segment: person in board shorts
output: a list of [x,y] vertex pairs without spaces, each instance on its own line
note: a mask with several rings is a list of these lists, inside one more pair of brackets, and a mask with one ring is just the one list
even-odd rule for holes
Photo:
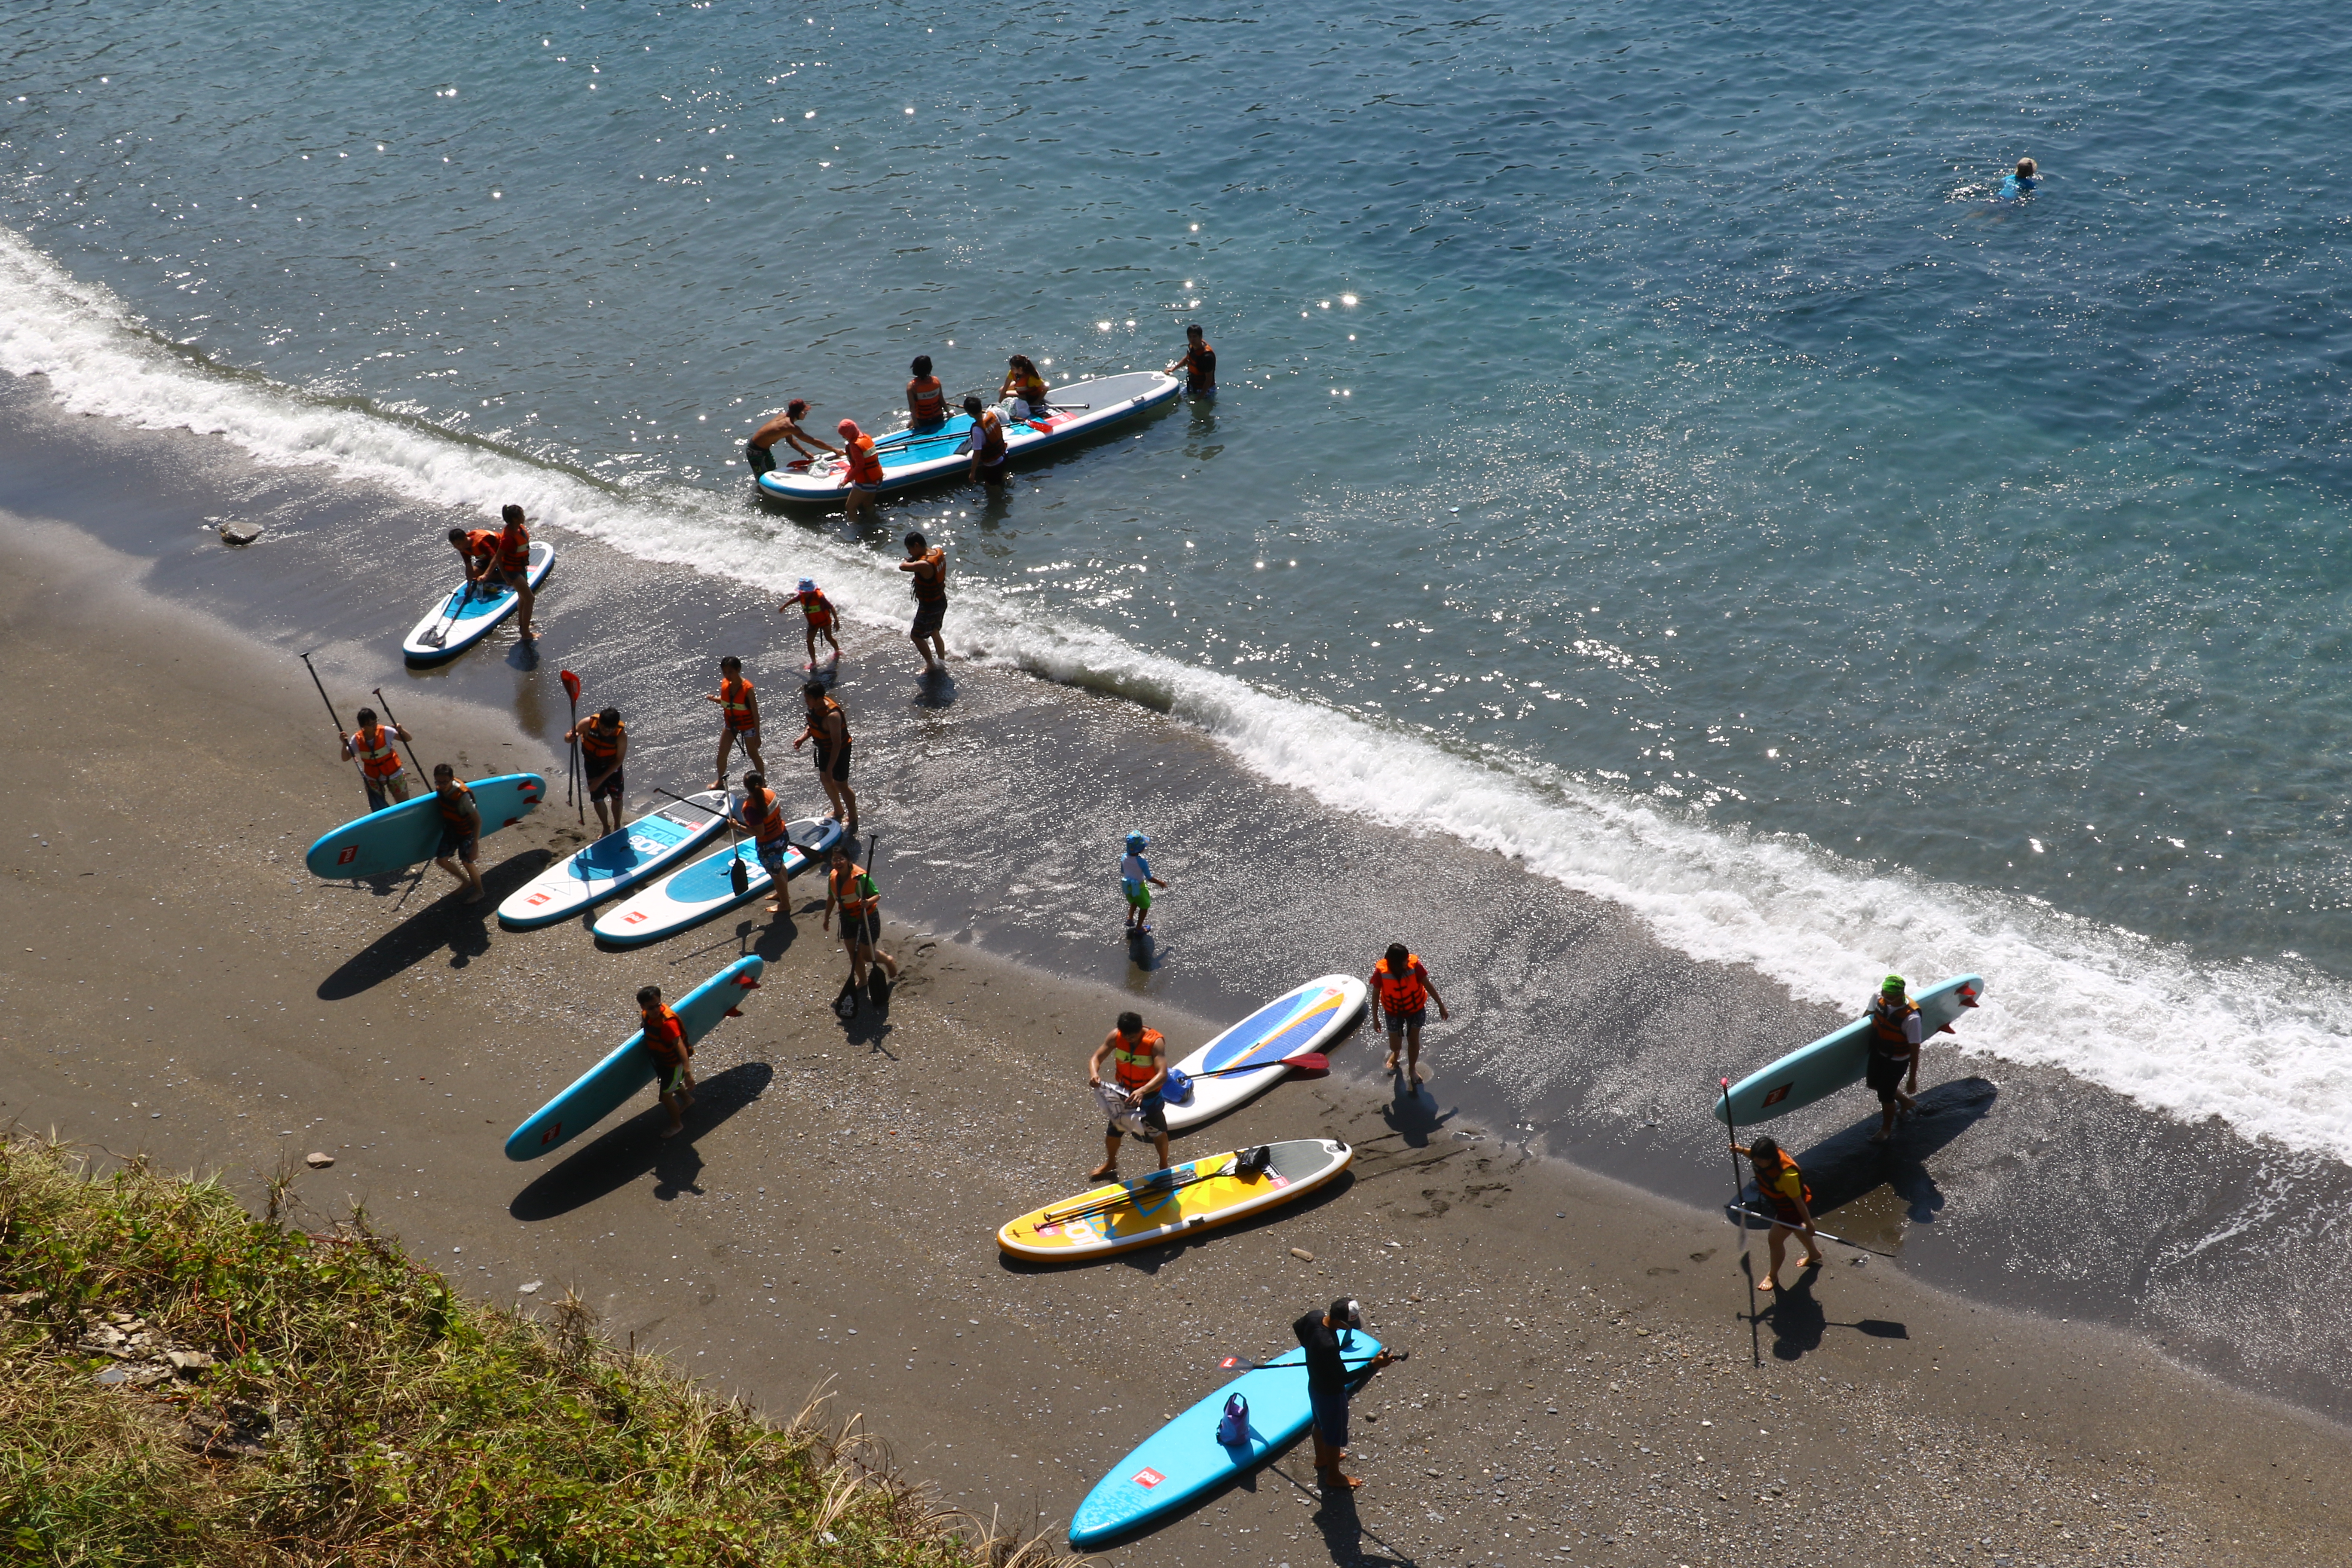
[[681,1020],[664,1001],[658,985],[646,985],[635,994],[642,1014],[643,1043],[656,1062],[660,1102],[670,1114],[670,1125],[659,1134],[664,1138],[677,1137],[684,1129],[683,1111],[697,1103],[691,1091],[695,1081],[690,1064],[692,1049]]
[[1383,1069],[1392,1075],[1398,1071],[1401,1042],[1406,1057],[1409,1086],[1416,1090],[1424,1082],[1418,1065],[1421,1049],[1421,1034],[1428,1001],[1436,1001],[1442,1022],[1451,1016],[1422,961],[1402,942],[1392,942],[1371,972],[1370,986],[1386,1020],[1390,1048]]
[[804,460],[813,458],[821,452],[839,457],[840,449],[822,441],[803,428],[797,421],[809,411],[810,405],[803,399],[793,399],[782,415],[773,416],[760,426],[747,441],[744,456],[756,479],[778,468],[772,447],[779,441],[784,442]]
[[1771,1206],[1775,1216],[1769,1234],[1769,1268],[1759,1288],[1769,1291],[1779,1290],[1778,1272],[1782,1264],[1787,1237],[1793,1232],[1801,1236],[1807,1250],[1806,1268],[1819,1268],[1825,1263],[1810,1211],[1811,1192],[1796,1162],[1768,1136],[1759,1136],[1748,1146],[1732,1145],[1735,1152],[1750,1158],[1759,1192]]
[[1899,1113],[1914,1110],[1923,1037],[1920,1011],[1907,997],[1904,977],[1890,973],[1868,1006],[1864,1016],[1871,1028],[1870,1052],[1865,1068],[1865,1084],[1880,1100],[1882,1117],[1880,1128],[1871,1136],[1871,1142],[1888,1142]]
[[831,648],[830,661],[837,661],[843,654],[835,630],[839,613],[811,578],[803,578],[799,582],[794,597],[777,605],[777,612],[783,615],[797,606],[804,615],[804,636],[808,658],[808,667],[813,672],[817,666],[816,641],[821,635]]
[[463,902],[478,902],[485,895],[477,860],[483,819],[468,787],[457,780],[452,765],[445,763],[435,765],[434,780],[443,827],[435,863],[468,889]]
[[941,633],[947,604],[943,547],[929,546],[920,531],[908,531],[904,540],[908,559],[898,564],[900,571],[909,574],[917,608],[909,636],[924,660],[925,676],[945,668],[947,656]]
[[1186,373],[1186,394],[1196,397],[1214,395],[1216,389],[1215,352],[1203,337],[1203,329],[1197,323],[1186,328],[1187,345],[1181,357],[1167,368],[1166,374],[1172,375],[1181,368]]
[[1142,832],[1137,831],[1127,834],[1124,843],[1126,853],[1121,860],[1120,870],[1122,891],[1127,902],[1126,931],[1130,937],[1150,931],[1148,917],[1151,905],[1150,889],[1157,886],[1165,891],[1169,885],[1152,874],[1142,852],[1150,841]]
[[608,707],[566,734],[563,739],[579,746],[589,801],[597,812],[603,832],[608,835],[621,828],[625,791],[624,765],[630,742],[618,708]]
[[387,731],[373,709],[362,707],[356,712],[357,730],[342,739],[342,756],[359,762],[372,811],[384,811],[388,805],[409,800],[412,787],[404,768],[395,740],[413,743],[413,736],[402,726],[394,724]]
[[[1107,1059],[1113,1065],[1117,1087],[1128,1106],[1139,1111],[1158,1152],[1160,1171],[1170,1169],[1170,1138],[1162,1093],[1168,1065],[1162,1036],[1143,1026],[1139,1015],[1131,1011],[1118,1014],[1116,1027],[1091,1056],[1088,1068],[1089,1088],[1103,1088],[1101,1070]],[[1096,1181],[1117,1179],[1118,1155],[1125,1134],[1114,1121],[1105,1127],[1106,1159],[1087,1178]]]
[[530,541],[523,508],[511,502],[502,509],[503,526],[497,537],[497,553],[487,579],[512,588],[518,598],[518,637],[526,643],[535,640],[533,619],[535,595],[529,579]]
[[791,847],[785,813],[774,792],[767,788],[763,773],[754,770],[744,774],[742,795],[730,804],[730,814],[734,823],[753,836],[755,854],[771,879],[772,897],[765,910],[772,915],[788,913],[787,858]]
[[841,937],[850,962],[850,986],[864,985],[869,967],[877,963],[893,983],[899,973],[894,959],[877,946],[881,927],[878,890],[866,868],[856,864],[845,837],[832,850],[824,925],[829,925],[835,909],[842,911]]
[[844,710],[821,681],[810,680],[802,687],[807,715],[806,727],[794,742],[795,751],[811,739],[816,742],[815,763],[818,778],[828,797],[834,819],[845,823],[845,836],[854,839],[857,834],[857,801],[848,784],[852,742]]
[[837,428],[844,441],[842,478],[838,486],[845,493],[845,521],[855,521],[861,514],[878,511],[878,499],[886,477],[874,437],[865,434],[853,420],[843,419]]
[[977,396],[966,396],[962,407],[974,422],[969,445],[972,457],[967,478],[979,480],[992,490],[1001,489],[1006,478],[1005,463],[1008,450],[1003,416],[998,410],[983,405]]
[[1353,1491],[1362,1483],[1340,1471],[1349,1440],[1348,1419],[1352,1385],[1404,1356],[1386,1348],[1354,1369],[1346,1364],[1342,1346],[1346,1335],[1363,1327],[1360,1302],[1350,1298],[1333,1301],[1328,1310],[1307,1312],[1291,1325],[1303,1349],[1312,1420],[1310,1426],[1318,1480],[1326,1490]]
[[760,749],[760,720],[756,694],[751,682],[742,675],[741,660],[731,655],[721,659],[721,678],[719,692],[706,699],[722,707],[722,732],[719,742],[713,789],[726,788],[728,764],[733,746],[740,739],[744,752],[755,768],[764,773],[764,760]]
[[905,388],[909,416],[909,429],[918,432],[937,429],[946,422],[946,401],[943,383],[932,374],[933,363],[929,355],[919,355],[910,363],[910,378]]

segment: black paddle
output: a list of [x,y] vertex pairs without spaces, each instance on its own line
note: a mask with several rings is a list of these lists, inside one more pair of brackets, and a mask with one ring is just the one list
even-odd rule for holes
[[[349,733],[342,730],[340,719],[325,691],[321,681],[311,664],[309,652],[299,656],[312,677],[337,731],[340,744],[348,744]],[[363,765],[354,752],[353,762],[370,800],[372,812],[376,793],[370,783]]]
[[[867,999],[878,1008],[887,1003],[890,991],[889,980],[875,954],[878,952],[878,932],[869,932],[869,955],[867,979]],[[874,863],[874,849],[879,835],[869,834],[866,864],[869,882]]]
[[1229,1173],[1234,1169],[1237,1162],[1230,1161],[1213,1171],[1196,1171],[1193,1175],[1179,1180],[1158,1182],[1148,1177],[1132,1188],[1124,1183],[1117,1194],[1074,1205],[1066,1209],[1046,1211],[1039,1216],[1046,1223],[1057,1223],[1103,1213],[1132,1201],[1139,1195],[1151,1195],[1177,1190]]
[[[1751,1350],[1756,1364],[1760,1366],[1760,1342],[1756,1326],[1758,1321],[1752,1264],[1748,1229],[1744,1222],[1734,1218],[1741,1244],[1738,1256],[1748,1286],[1751,1331]],[[1736,1127],[1733,1122],[1729,1096],[1730,1081],[1727,1077],[1718,1079],[1724,1100],[1724,1117],[1726,1121],[1728,1156],[1734,1171],[1735,1184],[1731,1208],[1742,1209],[1740,1194],[1745,1184],[1739,1172],[1736,1142]]]
[[[1245,1357],[1228,1355],[1215,1363],[1217,1370],[1305,1370],[1305,1362],[1288,1363],[1268,1363],[1254,1361]],[[1411,1352],[1407,1350],[1389,1350],[1358,1361],[1342,1358],[1343,1366],[1368,1366],[1381,1353],[1386,1353],[1391,1363],[1401,1363],[1410,1359]]]
[[457,614],[473,596],[477,585],[470,574],[454,596],[439,623],[420,640],[428,646],[438,648],[446,646],[446,635]]
[[[395,736],[399,734],[401,727],[394,715],[381,689],[372,689],[383,709],[383,717],[393,727]],[[404,744],[412,767],[416,770],[420,782],[424,781],[427,776],[413,752],[413,745]]]

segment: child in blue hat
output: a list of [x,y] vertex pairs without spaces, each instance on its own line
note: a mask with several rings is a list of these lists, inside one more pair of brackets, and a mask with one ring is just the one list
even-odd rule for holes
[[1151,905],[1150,887],[1167,889],[1168,884],[1152,874],[1142,852],[1149,841],[1141,832],[1130,832],[1125,838],[1126,852],[1120,866],[1122,888],[1127,902],[1126,931],[1129,937],[1150,931],[1147,917]]

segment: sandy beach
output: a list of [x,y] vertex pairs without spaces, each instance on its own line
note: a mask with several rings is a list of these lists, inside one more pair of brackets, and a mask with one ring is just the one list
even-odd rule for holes
[[[1320,1499],[1299,1452],[1107,1558],[1135,1563],[1680,1563],[2340,1562],[2347,1434],[2320,1418],[2179,1365],[2140,1334],[2006,1310],[1847,1251],[1758,1321],[1720,1216],[1540,1154],[1475,1100],[1443,1031],[1429,1097],[1392,1093],[1360,1036],[1328,1079],[1289,1084],[1178,1146],[1192,1154],[1279,1137],[1334,1135],[1360,1149],[1349,1181],[1261,1223],[1086,1269],[1033,1270],[1001,1262],[991,1237],[1003,1218],[1079,1186],[1100,1149],[1082,1063],[1120,1006],[1139,1005],[1181,1052],[1233,1017],[1214,990],[1051,974],[885,879],[887,941],[908,970],[887,1017],[842,1026],[826,1008],[843,969],[803,886],[796,921],[730,918],[635,955],[600,953],[576,928],[506,934],[431,868],[377,889],[316,882],[298,864],[302,847],[360,805],[315,694],[290,656],[138,585],[151,571],[19,497],[6,520],[0,773],[21,815],[7,857],[5,1116],[117,1157],[136,1151],[250,1186],[286,1155],[332,1154],[298,1190],[323,1215],[357,1203],[480,1297],[533,1306],[575,1289],[614,1338],[658,1346],[695,1373],[787,1412],[821,1384],[956,1505],[1055,1531],[1112,1461],[1217,1382],[1216,1359],[1285,1348],[1291,1318],[1343,1290],[1363,1298],[1375,1332],[1416,1352],[1360,1397],[1356,1499]],[[635,1026],[628,994],[647,979],[682,989],[746,950],[771,959],[765,988],[705,1047],[691,1137],[661,1142],[651,1101],[541,1169],[501,1157],[504,1132]],[[562,773],[544,712],[485,707],[457,683],[407,683],[395,695],[426,763]],[[493,900],[583,838],[554,804],[483,845]],[[945,757],[1017,696],[1024,676],[966,677],[954,708],[918,718]],[[345,710],[398,669],[339,641],[320,665]],[[1161,762],[1188,744],[1158,716],[1086,698]]]

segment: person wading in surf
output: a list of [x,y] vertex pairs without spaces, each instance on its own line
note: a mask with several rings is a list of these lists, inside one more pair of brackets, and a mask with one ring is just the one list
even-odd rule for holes
[[924,675],[929,675],[945,669],[947,659],[941,630],[947,607],[945,583],[947,573],[942,547],[929,546],[923,533],[909,531],[903,541],[908,559],[898,564],[900,571],[910,574],[917,609],[910,629],[910,638],[924,659]]
[[899,972],[894,959],[877,946],[881,927],[878,890],[866,868],[856,863],[846,838],[835,844],[831,855],[826,906],[821,926],[828,926],[836,907],[842,911],[841,938],[850,962],[850,983],[853,987],[864,984],[870,964],[878,963],[894,983]]
[[977,396],[966,396],[962,407],[974,423],[969,444],[972,458],[967,479],[978,479],[992,490],[1001,489],[1006,478],[1005,462],[1008,450],[1003,416],[998,410],[983,405]]
[[[1104,1087],[1100,1070],[1108,1058],[1114,1066],[1117,1088],[1128,1107],[1137,1110],[1156,1148],[1160,1172],[1170,1167],[1170,1134],[1166,1123],[1161,1089],[1166,1081],[1168,1066],[1162,1036],[1143,1026],[1139,1015],[1129,1011],[1118,1016],[1117,1026],[1092,1055],[1088,1068],[1088,1087],[1098,1089]],[[1087,1176],[1097,1181],[1117,1178],[1118,1154],[1125,1135],[1115,1121],[1106,1126],[1106,1160]]]
[[1369,984],[1385,1020],[1390,1047],[1383,1070],[1392,1075],[1398,1071],[1401,1044],[1406,1057],[1410,1088],[1419,1089],[1423,1080],[1418,1066],[1421,1048],[1421,1034],[1428,1001],[1436,1001],[1442,1022],[1451,1016],[1422,961],[1402,942],[1391,943],[1372,971]]
[[845,521],[854,522],[862,514],[874,514],[878,509],[878,498],[885,481],[884,467],[873,437],[864,433],[853,420],[842,419],[837,429],[843,439],[843,475],[837,488],[845,491]]
[[1188,395],[1195,396],[1213,395],[1216,390],[1216,355],[1213,346],[1206,342],[1202,326],[1196,324],[1186,327],[1187,345],[1181,357],[1167,368],[1166,374],[1173,375],[1181,369],[1186,374]]
[[587,796],[597,812],[602,831],[608,836],[622,826],[625,789],[624,764],[630,742],[618,708],[608,707],[564,735],[566,742],[577,742],[587,778]]
[[797,607],[805,615],[804,636],[808,658],[808,668],[814,672],[817,664],[816,643],[821,635],[831,648],[830,659],[838,661],[843,652],[835,628],[838,619],[838,611],[811,578],[800,579],[794,597],[777,605],[777,612],[783,615]]
[[1878,1096],[1882,1109],[1881,1126],[1870,1140],[1876,1143],[1889,1141],[1899,1112],[1906,1114],[1915,1109],[1923,1036],[1919,1008],[1906,997],[1904,977],[1889,974],[1866,1010],[1865,1018],[1871,1028],[1871,1048],[1865,1069],[1865,1085]]
[[389,803],[402,803],[410,799],[411,786],[394,740],[413,743],[413,735],[397,723],[385,730],[372,708],[361,708],[356,711],[357,730],[343,739],[342,754],[347,759],[360,762],[372,812],[385,810]]
[[435,765],[434,780],[443,827],[435,863],[468,889],[463,902],[478,902],[485,895],[477,862],[482,819],[469,788],[457,780],[452,765],[445,763]]
[[853,840],[857,835],[857,802],[848,784],[852,742],[844,709],[821,682],[813,679],[803,686],[807,716],[806,727],[794,743],[795,751],[811,739],[816,742],[815,765],[819,780],[828,797],[834,819],[845,823],[845,835]]
[[742,675],[741,660],[732,655],[722,658],[719,692],[706,699],[722,707],[723,723],[717,753],[713,788],[725,788],[730,755],[738,739],[753,766],[764,773],[765,764],[760,748],[760,719],[756,694],[751,682]]
[[518,635],[524,643],[535,640],[533,618],[536,594],[529,583],[530,541],[523,507],[509,503],[502,509],[503,528],[497,536],[497,553],[488,574],[488,579],[512,588],[518,598]]
[[636,994],[643,1027],[643,1044],[656,1061],[660,1102],[670,1113],[670,1125],[659,1135],[666,1139],[677,1136],[684,1131],[683,1111],[697,1103],[691,1091],[695,1082],[690,1064],[692,1050],[681,1020],[663,1000],[660,987],[647,984]]
[[840,449],[822,441],[802,427],[797,421],[809,411],[810,405],[803,399],[793,399],[782,415],[774,416],[760,426],[747,441],[745,456],[755,478],[772,471],[778,466],[772,452],[773,445],[782,440],[804,459],[814,458],[820,452],[839,457]]
[[1769,1268],[1759,1288],[1768,1291],[1781,1289],[1777,1276],[1782,1264],[1787,1237],[1793,1232],[1802,1237],[1807,1251],[1805,1267],[1810,1269],[1824,1266],[1810,1209],[1811,1194],[1796,1161],[1768,1136],[1759,1136],[1748,1146],[1732,1145],[1735,1152],[1750,1158],[1758,1189],[1776,1215],[1769,1234]]

